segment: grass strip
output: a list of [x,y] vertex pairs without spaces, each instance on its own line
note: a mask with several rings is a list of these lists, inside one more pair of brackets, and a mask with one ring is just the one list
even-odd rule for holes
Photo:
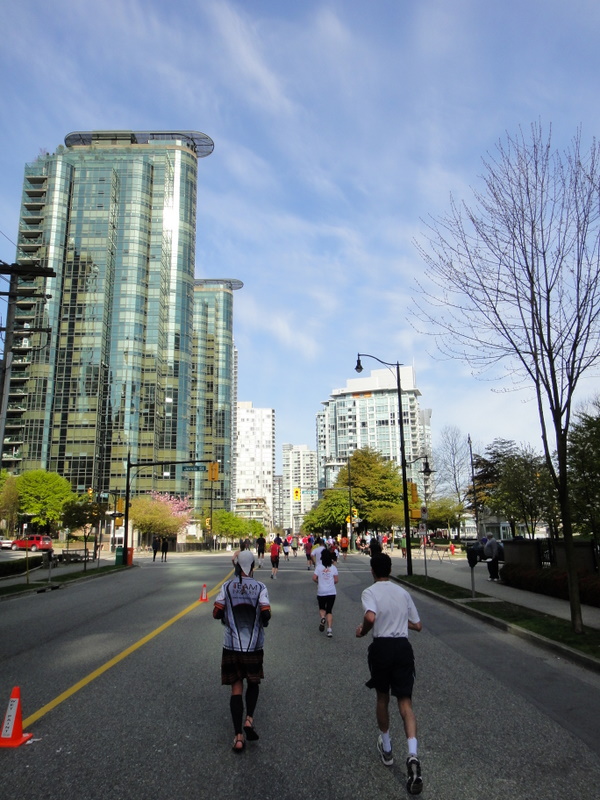
[[[493,599],[488,602],[479,600],[471,606],[477,610],[496,618],[600,660],[600,631],[588,627],[583,634],[577,634],[573,631],[570,621],[564,620],[518,605]],[[431,592],[452,600],[468,600],[472,597],[471,592],[436,579],[418,575],[400,577],[402,583],[425,589]],[[487,597],[483,594],[476,593],[476,597]]]
[[[449,599],[456,600],[466,600],[472,598],[472,593],[470,589],[450,584],[432,577],[427,577],[423,575],[414,575],[408,576],[397,576],[402,583],[408,583],[417,587],[426,589]],[[486,597],[483,594],[476,592],[475,597]]]

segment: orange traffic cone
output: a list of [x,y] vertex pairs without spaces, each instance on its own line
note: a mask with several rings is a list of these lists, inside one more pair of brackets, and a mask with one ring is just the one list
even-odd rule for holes
[[201,595],[199,599],[200,602],[206,602],[208,601],[207,590],[207,585],[203,584]]
[[15,686],[12,691],[7,710],[3,723],[0,735],[0,747],[17,747],[32,738],[34,734],[23,734],[22,725],[22,716],[20,688]]

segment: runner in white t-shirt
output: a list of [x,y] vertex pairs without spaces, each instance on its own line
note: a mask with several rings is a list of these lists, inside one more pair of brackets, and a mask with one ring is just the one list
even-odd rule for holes
[[319,629],[322,633],[327,623],[327,637],[332,638],[332,611],[336,596],[336,585],[338,581],[338,572],[337,568],[333,563],[331,554],[325,547],[322,551],[320,560],[315,569],[313,575],[313,581],[317,583],[317,598],[320,618]]
[[368,663],[371,675],[366,687],[377,689],[376,716],[380,734],[376,745],[382,762],[387,767],[394,764],[390,734],[389,705],[390,693],[396,697],[408,744],[407,773],[407,790],[412,794],[419,794],[423,787],[420,762],[417,755],[417,722],[412,706],[412,694],[414,682],[414,657],[412,647],[408,639],[408,630],[420,631],[422,627],[417,610],[409,593],[400,586],[389,580],[391,569],[391,559],[387,554],[379,553],[371,557],[371,570],[376,583],[363,591],[361,598],[364,612],[363,623],[356,628],[356,635],[359,639],[372,630],[373,640],[368,651]]

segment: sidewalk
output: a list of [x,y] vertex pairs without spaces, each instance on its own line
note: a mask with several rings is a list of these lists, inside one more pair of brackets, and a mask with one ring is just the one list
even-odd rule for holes
[[[489,582],[486,562],[480,562],[474,569],[474,584],[476,592],[550,615],[567,621],[571,619],[570,606],[568,601],[510,587],[498,582]],[[428,553],[426,566],[421,551],[411,550],[413,575],[427,575],[436,579],[471,590],[471,570],[465,556],[444,557],[441,561],[436,553]],[[582,614],[584,626],[600,630],[600,608],[582,605]],[[402,558],[399,550],[394,550],[393,555],[394,573],[400,577],[406,574],[406,559]]]

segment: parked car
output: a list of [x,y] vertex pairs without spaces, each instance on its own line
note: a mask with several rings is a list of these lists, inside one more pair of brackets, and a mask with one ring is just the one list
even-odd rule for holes
[[53,549],[53,543],[51,537],[35,534],[31,534],[24,538],[13,540],[11,547],[13,551],[21,549],[28,549],[34,552],[38,550],[43,550],[47,551]]
[[8,539],[3,537],[0,537],[0,548],[3,549],[11,549],[12,547],[12,539]]

